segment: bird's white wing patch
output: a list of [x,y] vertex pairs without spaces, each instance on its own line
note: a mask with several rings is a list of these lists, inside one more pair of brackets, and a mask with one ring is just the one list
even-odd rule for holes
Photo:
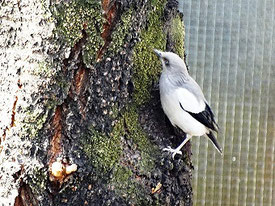
[[195,113],[199,113],[205,110],[205,104],[204,100],[199,101],[194,95],[194,94],[187,90],[188,89],[183,88],[180,88],[176,89],[176,92],[178,99],[179,102],[185,111]]

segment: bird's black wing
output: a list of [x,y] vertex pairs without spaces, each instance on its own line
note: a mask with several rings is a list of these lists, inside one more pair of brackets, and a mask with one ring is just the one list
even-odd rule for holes
[[185,110],[181,104],[180,102],[180,107],[185,111],[189,113],[191,116],[204,125],[210,129],[216,131],[217,133],[218,129],[218,126],[214,118],[214,115],[211,109],[207,103],[205,101],[205,109],[201,112],[197,113],[193,113],[189,111]]

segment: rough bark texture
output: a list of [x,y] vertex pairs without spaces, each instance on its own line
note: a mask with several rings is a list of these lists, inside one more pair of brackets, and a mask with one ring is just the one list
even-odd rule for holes
[[[161,69],[160,63],[152,51],[153,48],[173,51],[184,56],[183,40],[184,32],[181,16],[177,11],[177,1],[173,0],[132,1],[114,0],[41,1],[37,0],[15,1],[0,1],[0,47],[1,82],[0,163],[0,202],[4,205],[168,205],[192,205],[190,143],[185,146],[183,156],[172,160],[171,156],[161,151],[166,145],[176,146],[182,139],[182,134],[177,136],[161,109],[157,82]],[[77,164],[77,171],[71,168]],[[56,169],[56,165],[60,166],[61,170]]]

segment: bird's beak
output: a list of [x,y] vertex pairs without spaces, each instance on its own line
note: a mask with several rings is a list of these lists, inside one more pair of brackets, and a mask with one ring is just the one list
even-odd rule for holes
[[155,54],[160,58],[162,55],[161,56],[162,52],[156,49],[154,49]]

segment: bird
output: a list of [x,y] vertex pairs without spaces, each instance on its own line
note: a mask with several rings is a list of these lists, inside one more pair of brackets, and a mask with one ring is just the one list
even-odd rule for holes
[[190,140],[192,136],[201,136],[205,135],[208,137],[220,154],[222,154],[222,149],[215,136],[219,128],[215,120],[214,114],[205,98],[203,93],[200,87],[192,77],[190,76],[185,63],[178,55],[172,52],[163,52],[154,48],[154,51],[162,63],[162,72],[159,80],[160,98],[162,107],[166,115],[173,126],[181,129],[187,135],[183,141],[177,148],[173,149],[169,146],[162,150],[172,153],[173,160],[176,154],[182,155],[181,148]]

